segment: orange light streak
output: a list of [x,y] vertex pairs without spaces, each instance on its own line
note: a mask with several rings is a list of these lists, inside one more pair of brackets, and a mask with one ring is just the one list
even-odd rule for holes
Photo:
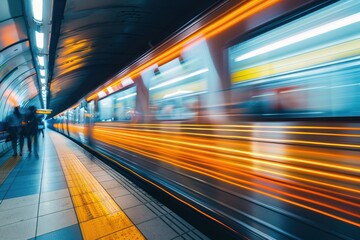
[[218,34],[249,17],[271,6],[280,1],[281,0],[253,0],[246,3],[241,3],[235,7],[234,7],[232,11],[228,13],[223,15],[199,29],[182,40],[164,51],[155,57],[148,61],[124,76],[122,76],[117,80],[106,86],[104,88],[89,96],[86,100],[89,101],[97,97],[97,93],[100,91],[105,91],[108,86],[113,87],[121,83],[125,79],[129,77],[134,79],[143,71],[149,67],[155,64],[161,65],[175,58],[180,54],[182,49],[190,42],[192,42],[200,38],[210,38]]
[[[135,133],[139,138],[149,139],[149,140],[158,142],[159,141],[165,141],[170,142],[177,145],[185,145],[193,147],[199,147],[207,149],[210,151],[217,150],[233,153],[250,155],[259,157],[268,158],[279,158],[283,160],[294,161],[298,161],[298,162],[330,167],[335,168],[339,168],[345,170],[351,171],[360,172],[360,169],[355,169],[347,167],[343,167],[339,165],[335,165],[319,163],[315,163],[310,161],[300,160],[292,158],[284,157],[280,157],[272,155],[240,150],[232,148],[219,147],[210,145],[193,143],[193,141],[181,141],[165,139],[160,139],[153,135],[148,135],[151,136],[146,138],[143,131]],[[286,166],[282,163],[273,163],[275,162],[269,163],[268,161],[260,160],[251,160],[259,163],[274,166],[278,166],[282,167],[301,171],[335,178],[349,181],[360,182],[360,178],[354,177],[349,177],[337,174],[328,173],[307,169],[302,168],[293,166]],[[131,137],[134,133],[121,133],[113,128],[111,134],[121,134],[122,136]],[[161,133],[167,133],[171,134],[174,132],[156,131],[155,135],[156,134]],[[218,137],[220,136],[207,134],[206,136],[213,136]],[[195,134],[199,135],[203,136],[203,134]],[[133,132],[137,132],[134,129]],[[110,134],[110,132],[107,133]]]
[[[316,212],[348,223],[356,226],[360,226],[360,224],[351,220],[336,215],[304,204],[270,193],[244,185],[249,183],[241,179],[229,176],[224,174],[219,171],[215,172],[192,164],[185,163],[179,160],[172,160],[175,158],[173,157],[160,156],[152,153],[145,149],[143,150],[141,149],[142,143],[135,139],[137,135],[132,135],[135,140],[131,140],[124,138],[120,138],[113,133],[113,140],[105,137],[106,136],[111,136],[108,132],[106,135],[102,134],[98,136],[101,141],[109,143],[113,145],[117,142],[113,142],[114,139],[118,141],[117,144],[122,147],[149,157],[159,159],[159,158],[174,165],[190,171],[198,173],[236,186],[250,190],[288,203],[311,210]],[[335,207],[331,205],[310,199],[285,192],[265,186],[254,183],[250,184],[255,184],[255,186],[263,189],[269,191],[284,195],[304,201],[309,202],[313,204],[318,205],[325,207],[357,217],[358,215],[340,208]],[[153,139],[146,137],[141,136],[141,138],[149,140],[148,145],[148,149],[154,148]],[[135,147],[130,147],[125,144],[130,142],[132,142]],[[167,142],[175,143],[175,141],[167,139]],[[158,149],[160,152],[167,148],[170,151],[168,147],[163,148],[165,149]],[[94,136],[98,135],[97,134],[98,130],[94,131]],[[236,183],[241,181],[243,184]],[[126,136],[130,138],[131,136]],[[108,139],[111,141],[106,141]],[[159,139],[157,141],[159,144]],[[189,147],[188,151],[191,149]],[[173,146],[173,144],[169,144]]]

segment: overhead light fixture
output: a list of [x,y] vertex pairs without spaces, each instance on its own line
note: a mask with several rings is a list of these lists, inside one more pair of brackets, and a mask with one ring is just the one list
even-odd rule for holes
[[46,90],[46,87],[44,86],[42,86],[42,90]]
[[45,63],[44,58],[44,56],[37,56],[38,61],[40,66],[43,67],[44,67]]
[[103,91],[100,91],[98,94],[99,98],[105,97],[106,95],[107,94]]
[[114,92],[114,91],[110,85],[107,89],[109,93],[110,94]]
[[46,82],[45,78],[41,77],[43,78],[40,78],[41,83],[43,84],[47,83]]
[[277,49],[282,48],[307,39],[329,32],[349,25],[356,23],[360,21],[360,13],[357,13],[346,17],[309,30],[292,36],[270,44],[247,53],[240,56],[234,59],[237,62],[244,60],[266,53],[273,51]]
[[43,0],[32,0],[32,4],[33,16],[36,21],[41,22],[43,21]]
[[42,49],[44,48],[44,33],[41,33],[37,31],[35,31],[36,44],[37,48]]
[[40,70],[40,75],[43,77],[45,77],[45,69],[40,69],[39,72]]

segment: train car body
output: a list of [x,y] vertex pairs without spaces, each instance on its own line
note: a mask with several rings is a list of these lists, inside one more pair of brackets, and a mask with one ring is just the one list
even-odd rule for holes
[[[358,153],[360,126],[355,122],[349,123],[345,118],[357,119],[360,115],[360,86],[358,82],[360,75],[360,2],[356,0],[341,1],[260,0],[256,1],[227,1],[177,33],[161,45],[147,53],[76,105],[51,119],[55,129],[95,150],[103,153],[172,194],[231,231],[239,238],[266,239],[360,239],[360,157]],[[323,120],[344,119],[339,122],[327,122]]]

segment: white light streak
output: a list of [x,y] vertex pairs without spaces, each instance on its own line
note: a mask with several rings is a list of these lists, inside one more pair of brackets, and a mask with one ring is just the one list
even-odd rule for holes
[[178,77],[168,81],[162,83],[154,87],[150,88],[150,90],[152,90],[163,87],[164,86],[170,85],[170,84],[181,81],[194,76],[199,75],[201,74],[209,71],[209,69],[205,68],[206,69],[201,69],[199,70],[184,76]]
[[273,51],[277,49],[282,48],[307,39],[329,32],[358,22],[360,21],[360,12],[341,19],[337,20],[315,28],[290,37],[254,50],[235,58],[236,63],[237,62],[251,58],[265,53]]
[[133,94],[129,94],[125,96],[118,98],[117,99],[118,101],[121,100],[132,97],[132,96],[136,96],[136,93],[131,93]]

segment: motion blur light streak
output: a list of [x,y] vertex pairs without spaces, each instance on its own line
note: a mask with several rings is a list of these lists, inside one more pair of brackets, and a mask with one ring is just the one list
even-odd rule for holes
[[[118,85],[124,80],[130,77],[130,78],[134,79],[143,71],[149,67],[155,64],[160,65],[169,61],[175,58],[180,55],[181,51],[187,44],[192,43],[197,40],[201,38],[209,38],[214,36],[231,27],[245,19],[250,16],[257,13],[266,8],[280,1],[281,0],[253,0],[244,4],[240,3],[232,12],[215,20],[211,23],[210,23],[205,27],[193,33],[189,36],[144,64],[140,67],[129,73],[124,76],[120,76],[120,79],[113,82],[109,86],[113,87]],[[88,97],[86,101],[90,101],[97,97],[97,93],[95,93]],[[107,85],[102,91],[108,87]]]
[[[299,159],[291,157],[257,153],[234,149],[238,144],[225,143],[215,137],[211,140],[202,138],[198,136],[179,136],[172,134],[175,132],[159,131],[151,132],[147,129],[143,131],[134,129],[122,129],[111,127],[104,127],[96,126],[94,130],[94,139],[152,158],[160,160],[172,165],[239,187],[313,211],[320,213],[356,226],[360,226],[359,222],[352,220],[351,216],[356,218],[360,217],[356,212],[346,210],[342,205],[349,205],[359,209],[360,204],[346,199],[358,199],[359,190],[347,187],[349,182],[359,183],[360,179],[347,175],[334,173],[338,170],[359,172],[359,168],[350,168],[337,164],[328,164],[311,159]],[[317,189],[316,184],[332,188],[332,195],[325,194],[329,189]],[[264,159],[241,157],[242,154],[256,156]],[[300,166],[288,165],[292,161],[307,165]],[[278,159],[286,162],[272,162],[265,159]],[[329,169],[310,169],[312,165]],[[262,180],[263,184],[254,182],[254,179]],[[306,173],[308,177],[302,179],[302,173]],[[332,179],[337,179],[336,184],[332,183]],[[340,198],[335,195],[347,197],[344,199]],[[152,142],[157,142],[156,148]],[[307,182],[316,186],[304,184]],[[159,128],[161,126],[152,125]],[[291,179],[296,182],[286,180]],[[139,125],[133,125],[134,128]]]
[[[320,166],[334,168],[344,170],[351,172],[358,173],[360,172],[360,168],[348,167],[329,163],[328,159],[324,160],[327,162],[315,162],[312,160],[309,161],[304,159],[298,158],[293,158],[282,156],[271,156],[271,158],[276,159],[283,161],[289,161],[303,163]],[[219,139],[228,137],[230,139],[236,139],[236,136],[208,134],[197,134],[197,133],[182,131],[185,130],[193,130],[193,128],[182,127],[180,128],[172,128],[177,131],[168,132],[170,131],[164,131],[145,129],[141,131],[154,133],[155,134],[160,133],[164,133],[174,135],[185,135],[196,136],[215,137]],[[268,155],[254,152],[252,151],[241,151],[241,153],[246,154],[252,156],[263,157],[265,158],[270,157]],[[136,125],[134,129],[120,127],[124,125],[112,125],[117,127],[115,128],[120,130],[134,131],[138,132],[137,128],[140,128],[144,125]],[[215,125],[214,128],[202,128],[196,130],[211,131],[221,131],[223,130],[218,128],[217,129]],[[233,142],[232,145],[237,144],[233,148],[242,149],[244,144],[237,143]],[[276,133],[294,134],[291,132],[283,131],[285,132],[278,131],[274,132]],[[188,138],[189,143],[190,142],[194,141],[194,138]],[[160,128],[162,126],[160,125],[154,129]],[[320,151],[315,153],[322,154]],[[248,130],[251,131],[258,131],[256,130]],[[111,128],[110,126],[106,128]],[[360,160],[360,158],[356,159]],[[301,132],[298,133],[301,134]]]
[[343,27],[356,23],[360,21],[360,12],[335,21],[313,29],[307,31],[290,37],[260,48],[251,52],[245,54],[236,58],[235,61],[241,61],[252,57],[272,51],[292,44],[311,38],[320,35],[337,29]]
[[360,56],[360,4],[358,0],[335,1],[280,1],[251,0],[247,1],[226,1],[162,44],[141,57],[92,93],[79,100],[78,104],[59,114],[52,122],[57,130],[111,159],[109,160],[121,166],[204,215],[250,239],[357,239],[360,234],[360,131],[359,70]]

